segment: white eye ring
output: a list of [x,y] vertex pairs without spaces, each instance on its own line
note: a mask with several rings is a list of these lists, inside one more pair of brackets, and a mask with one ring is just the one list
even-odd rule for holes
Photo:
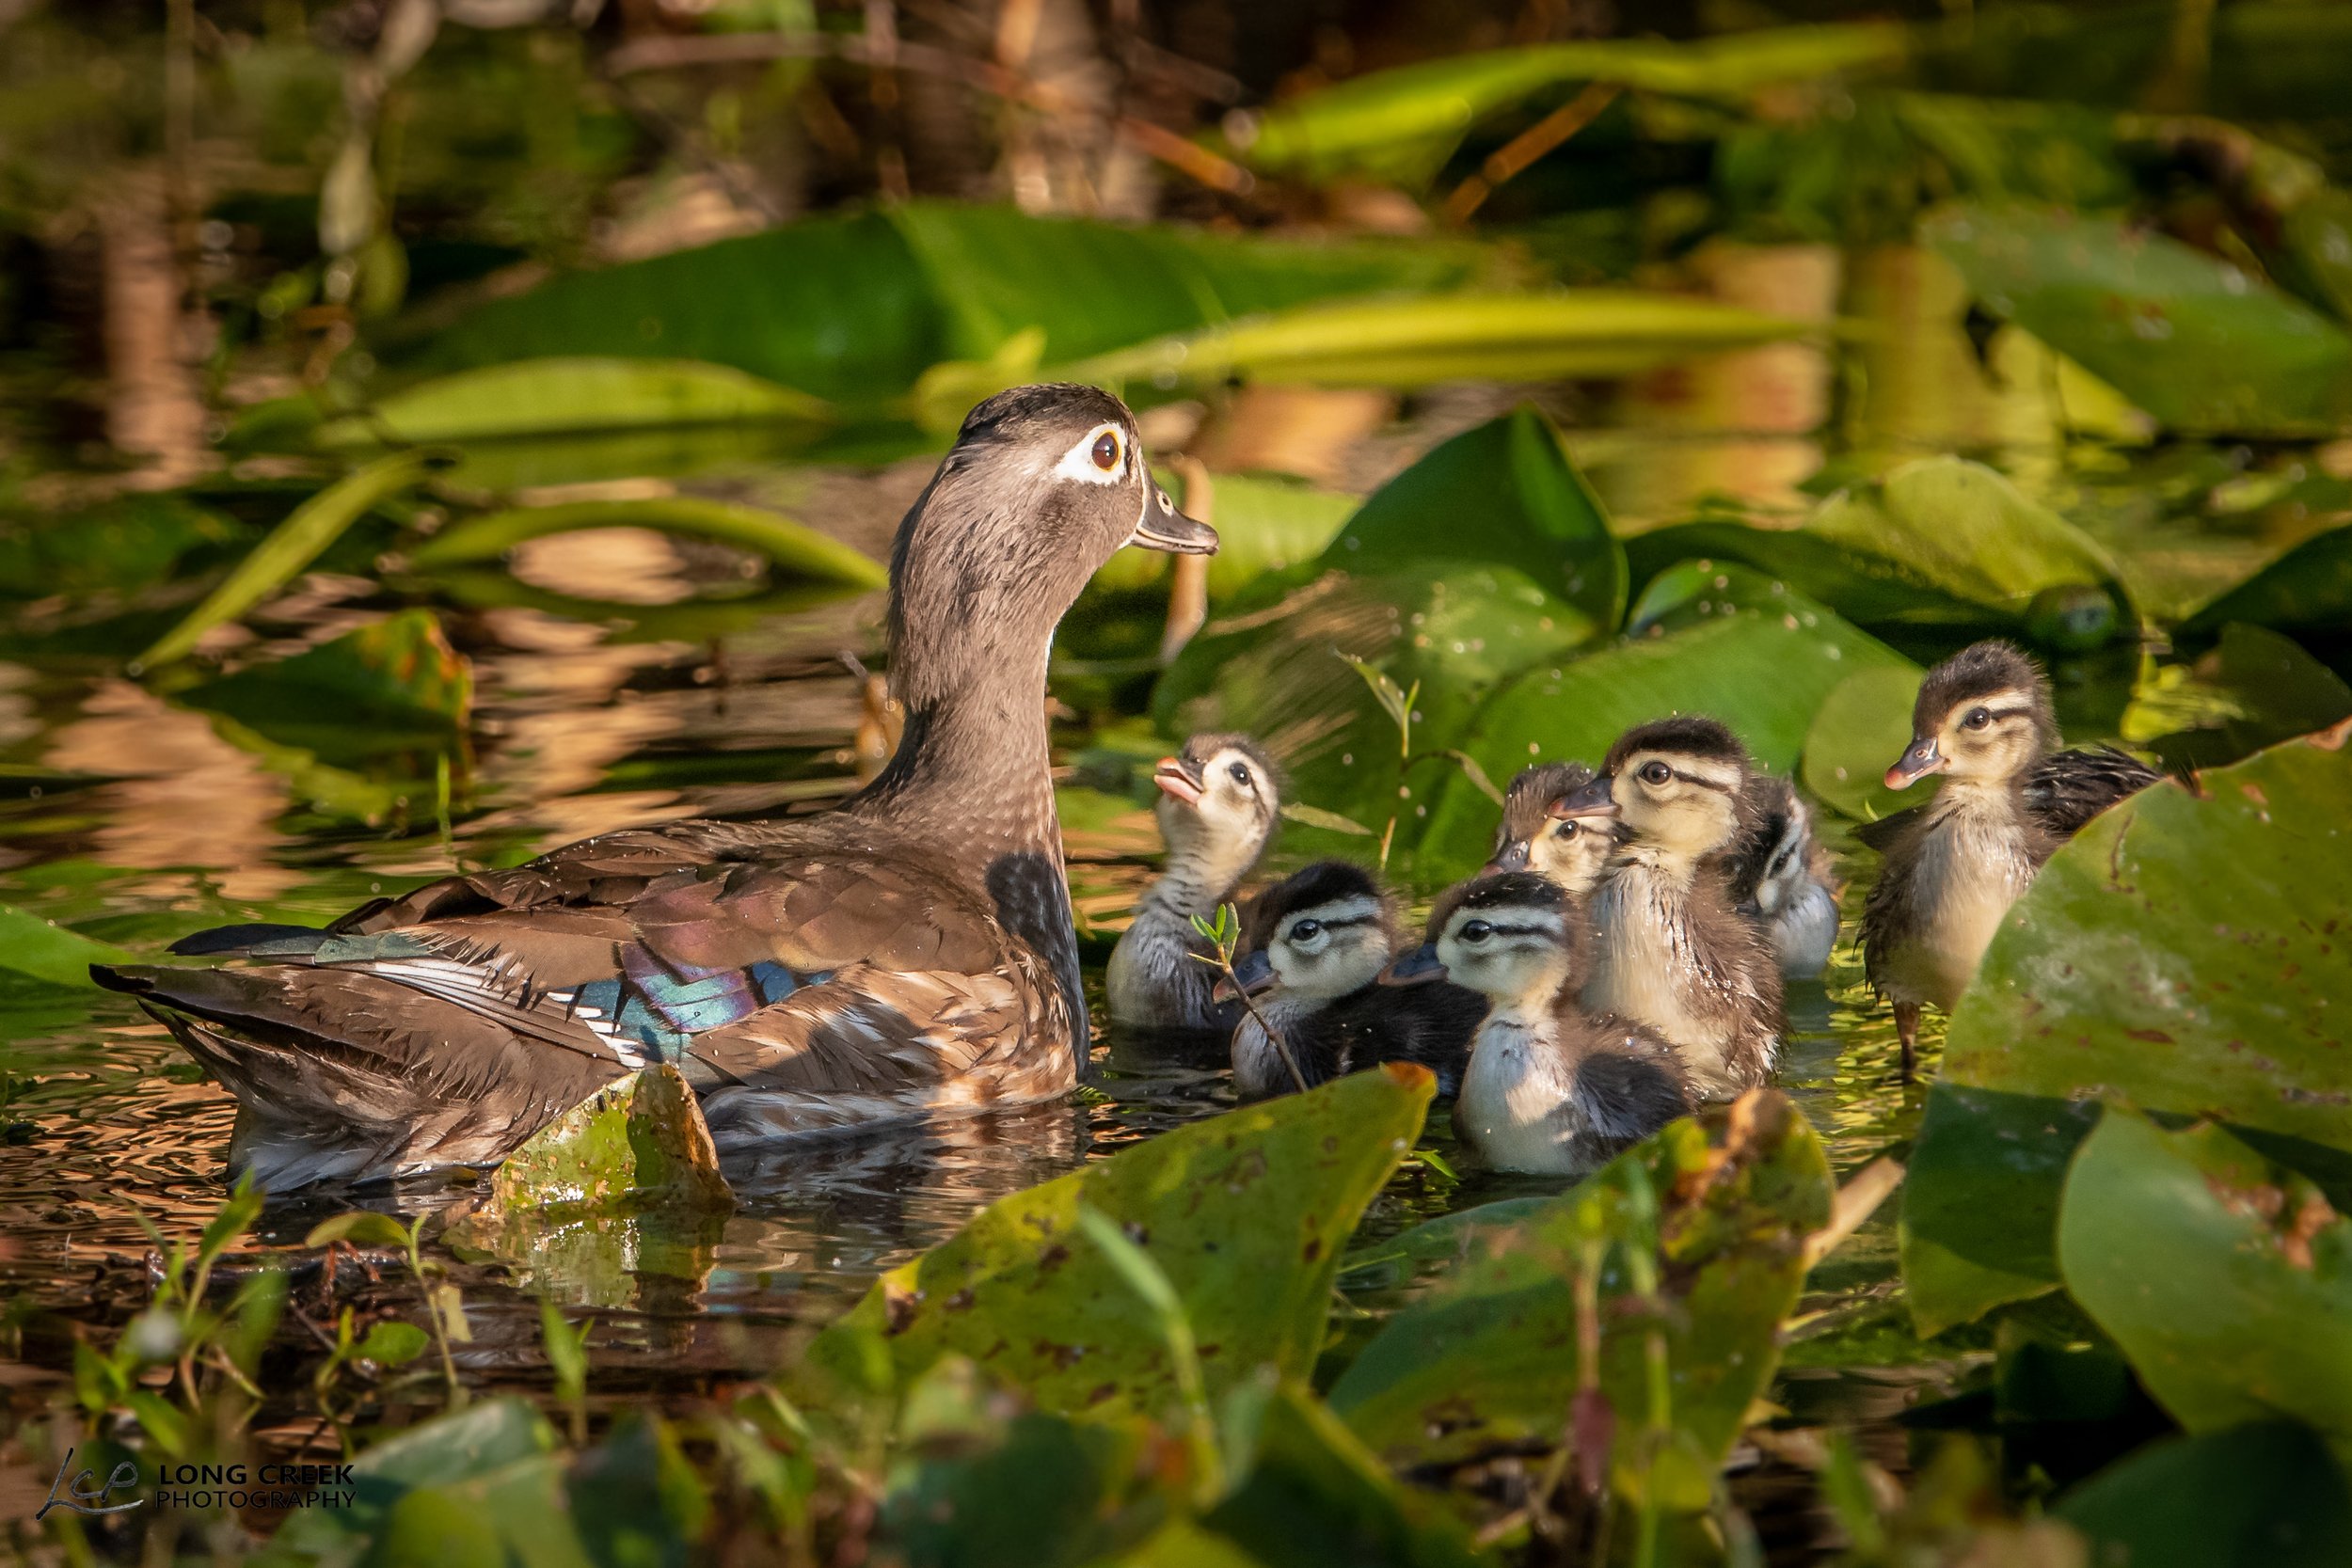
[[[1105,422],[1091,429],[1058,461],[1054,471],[1057,477],[1094,484],[1116,484],[1125,479],[1128,466],[1128,447],[1125,433],[1118,423]],[[1110,443],[1112,464],[1106,469],[1099,461],[1099,447],[1105,439]]]

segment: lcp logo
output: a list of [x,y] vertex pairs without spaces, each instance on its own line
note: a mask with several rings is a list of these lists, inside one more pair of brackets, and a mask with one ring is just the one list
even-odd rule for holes
[[104,1485],[91,1491],[89,1484],[95,1476],[94,1468],[83,1468],[69,1484],[67,1479],[75,1449],[70,1448],[54,1481],[46,1501],[34,1517],[37,1524],[60,1504],[84,1515],[101,1515],[123,1512],[140,1506],[144,1499],[135,1497],[123,1503],[109,1505],[107,1499],[114,1489],[136,1486],[138,1477],[135,1464],[126,1459],[113,1468]]

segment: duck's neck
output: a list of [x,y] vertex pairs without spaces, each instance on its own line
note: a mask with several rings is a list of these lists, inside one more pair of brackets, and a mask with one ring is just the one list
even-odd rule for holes
[[1230,897],[1255,860],[1254,847],[1241,841],[1212,841],[1204,837],[1172,844],[1161,877],[1148,890],[1142,904],[1145,910],[1184,922],[1197,915],[1206,917]]
[[892,676],[908,712],[900,744],[880,775],[846,807],[864,816],[886,816],[897,835],[937,852],[938,865],[971,881],[989,897],[1005,927],[1052,962],[1073,1023],[1074,1047],[1083,1066],[1089,1046],[1087,1017],[1052,783],[1045,681],[1052,628],[1024,638],[1003,626],[927,626],[923,646],[901,638]]

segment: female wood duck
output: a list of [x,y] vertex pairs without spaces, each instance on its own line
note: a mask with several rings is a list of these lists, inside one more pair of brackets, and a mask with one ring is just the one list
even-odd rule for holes
[[1692,1108],[1683,1065],[1671,1046],[1643,1025],[1586,1013],[1578,996],[1587,972],[1588,920],[1579,904],[1550,879],[1527,871],[1482,877],[1454,888],[1432,910],[1426,944],[1394,961],[1381,978],[1392,986],[1447,978],[1485,996],[1490,1007],[1476,1033],[1453,1114],[1455,1133],[1499,1170],[1570,1175],[1586,1174]]
[[1753,769],[1746,750],[1725,726],[1710,719],[1685,716],[1638,726],[1616,740],[1597,777],[1552,808],[1563,816],[1615,819],[1621,838],[1590,903],[1597,935],[1593,972],[1581,993],[1585,1007],[1649,1026],[1677,1050],[1695,1094],[1725,1099],[1770,1080],[1781,1024],[1781,976],[1758,926],[1736,911],[1724,852],[1756,831],[1747,791]]
[[1205,734],[1189,737],[1177,755],[1160,760],[1152,779],[1161,794],[1154,810],[1168,852],[1163,875],[1147,891],[1110,957],[1105,978],[1111,1015],[1124,1023],[1145,1027],[1232,1030],[1241,1015],[1238,1002],[1217,1003],[1211,998],[1217,972],[1202,960],[1214,952],[1190,923],[1227,903],[1261,856],[1279,818],[1278,784],[1273,766],[1253,741],[1244,736]]
[[[1244,927],[1248,954],[1235,967],[1235,980],[1256,1012],[1244,1015],[1232,1038],[1234,1083],[1242,1095],[1257,1098],[1317,1084],[1390,1060],[1411,1060],[1433,1069],[1443,1095],[1457,1088],[1470,1036],[1486,1007],[1483,999],[1454,985],[1433,986],[1402,997],[1376,985],[1395,948],[1394,902],[1368,872],[1347,862],[1320,862],[1266,889],[1253,902]],[[1261,1017],[1279,1037],[1279,1044],[1268,1039]]]
[[249,925],[198,934],[174,950],[230,961],[216,968],[96,967],[100,983],[136,995],[242,1101],[230,1162],[271,1188],[498,1161],[545,1122],[631,1069],[673,1061],[695,1085],[722,1148],[1061,1095],[1080,1075],[1089,1035],[1049,768],[1044,677],[1055,626],[1094,571],[1122,545],[1206,554],[1216,534],[1178,513],[1148,475],[1132,414],[1119,400],[1090,387],[1018,388],[980,404],[898,531],[891,566],[892,678],[907,713],[902,746],[876,780],[833,814],[771,824],[691,821],[600,835],[513,868],[459,875],[353,911],[324,930]]
[[1550,805],[1588,783],[1594,775],[1589,768],[1572,761],[1532,764],[1515,776],[1506,791],[1493,850],[1481,875],[1531,871],[1550,880],[1573,899],[1584,899],[1597,885],[1616,840],[1612,824],[1600,819],[1565,817],[1551,814]]
[[2021,651],[2002,641],[1974,643],[1928,673],[1915,701],[1911,745],[1884,775],[1889,788],[1903,788],[1933,773],[1946,780],[1931,801],[1872,825],[1862,836],[1884,855],[1883,868],[1867,901],[1861,937],[1869,982],[1893,1003],[1906,1079],[1915,1069],[1916,1032],[1923,1005],[1949,1010],[1972,978],[2003,917],[2055,850],[2103,810],[2159,779],[2156,771],[2115,750],[2061,751],[2046,677]]

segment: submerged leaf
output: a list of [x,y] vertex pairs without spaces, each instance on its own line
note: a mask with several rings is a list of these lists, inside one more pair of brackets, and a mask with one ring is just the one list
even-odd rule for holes
[[2224,593],[2192,614],[2180,629],[2185,637],[2211,635],[2234,621],[2331,641],[2342,641],[2352,627],[2352,525],[2324,531],[2296,546],[2247,581]]
[[2096,1562],[2128,1562],[2132,1568],[2212,1568],[2226,1563],[2271,1568],[2329,1568],[2352,1560],[2352,1484],[2328,1448],[2306,1428],[2286,1420],[2262,1420],[2201,1435],[2166,1440],[2138,1450],[2063,1496],[2053,1512],[2090,1539]]
[[470,717],[472,681],[469,664],[449,645],[432,611],[404,610],[286,659],[246,667],[179,695],[188,705],[227,715],[269,738],[331,759],[408,747],[454,748]]

